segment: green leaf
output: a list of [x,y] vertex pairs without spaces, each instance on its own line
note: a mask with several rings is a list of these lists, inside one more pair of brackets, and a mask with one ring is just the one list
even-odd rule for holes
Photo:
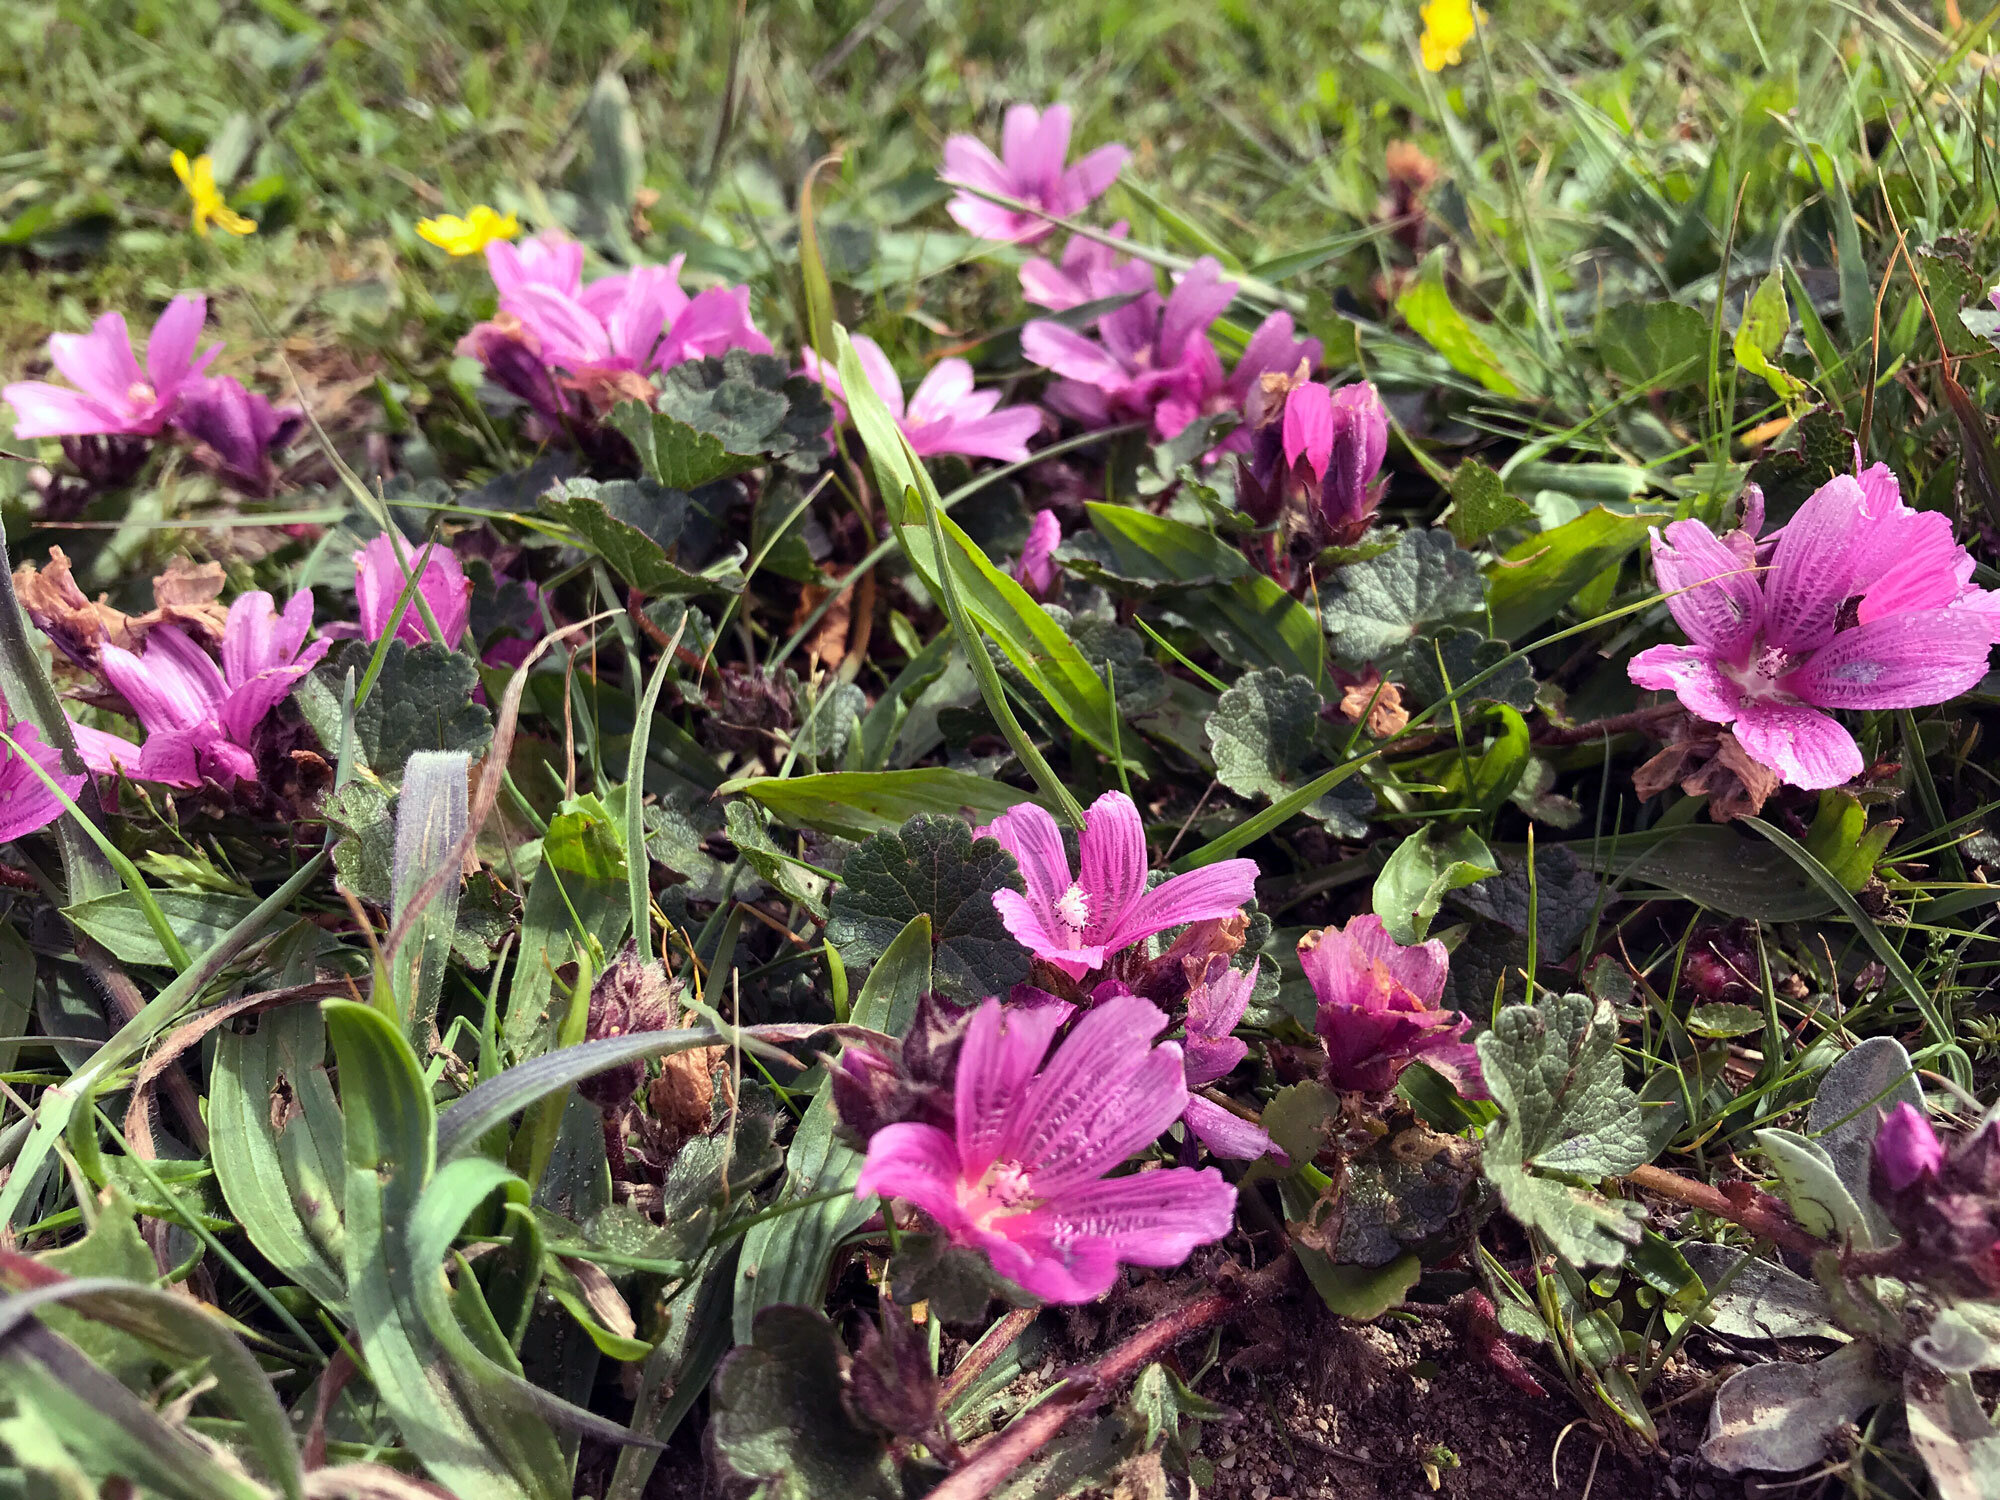
[[1726,916],[1773,922],[1800,921],[1823,915],[1834,908],[1828,896],[1808,880],[1781,849],[1746,839],[1729,828],[1705,824],[1679,826],[1658,833],[1570,845],[1579,862],[1602,873],[1624,877],[1630,887],[1650,883]]
[[421,1315],[419,1281],[440,1275],[438,1262],[418,1266],[409,1245],[411,1227],[435,1162],[437,1125],[431,1097],[415,1055],[398,1029],[377,1010],[348,1002],[327,1002],[322,1010],[340,1069],[347,1171],[345,1257],[349,1304],[376,1392],[406,1443],[437,1482],[461,1494],[555,1500],[568,1493],[568,1474],[550,1430],[511,1411],[481,1409],[476,1392],[458,1384],[457,1371]]
[[1522,396],[1522,388],[1503,366],[1491,345],[1451,302],[1444,280],[1442,251],[1427,258],[1418,275],[1396,299],[1396,309],[1415,334],[1445,359],[1454,370],[1475,380],[1496,394],[1512,397]]
[[1957,1373],[1941,1381],[1926,1378],[1914,1367],[1905,1373],[1906,1410],[1911,1440],[1930,1475],[1940,1500],[1987,1500],[2000,1491],[2000,1435],[1969,1375]]
[[844,1413],[843,1349],[831,1322],[815,1309],[780,1304],[758,1313],[749,1343],[740,1344],[724,1361],[712,1386],[710,1439],[722,1464],[740,1480],[757,1483],[759,1494],[773,1500],[901,1500],[903,1490],[883,1439],[856,1426]]
[[[1434,702],[1498,664],[1511,653],[1507,643],[1461,626],[1448,626],[1427,631],[1377,665],[1404,689],[1404,702]],[[1487,701],[1505,703],[1524,713],[1535,706],[1537,686],[1527,659],[1518,657],[1458,699],[1460,705]]]
[[[111,1189],[98,1207],[96,1220],[82,1238],[36,1256],[40,1264],[76,1279],[103,1278],[151,1287],[160,1274],[152,1252],[136,1227],[133,1204],[122,1191]],[[57,1305],[40,1314],[46,1326],[72,1342],[87,1357],[129,1383],[145,1377],[157,1356],[122,1330],[92,1320],[83,1313]]]
[[1638,1096],[1625,1083],[1616,1048],[1618,1022],[1609,1004],[1571,993],[1502,1009],[1491,1030],[1477,1039],[1483,1077],[1503,1117],[1488,1133],[1482,1166],[1515,1218],[1545,1234],[1558,1252],[1577,1264],[1618,1265],[1640,1237],[1645,1210],[1640,1204],[1609,1200],[1586,1188],[1536,1175],[1532,1168],[1590,1179],[1623,1174],[1651,1159],[1657,1147],[1646,1125]]
[[[665,504],[680,513],[672,529],[676,537],[687,510],[686,493],[702,485],[756,468],[764,461],[760,452],[730,452],[719,437],[698,430],[673,416],[648,409],[637,401],[626,401],[614,408],[608,422],[631,442],[650,480],[674,498]],[[644,527],[666,546],[670,546],[674,537],[659,537],[657,528]],[[632,490],[646,490],[652,486],[631,485]]]
[[644,807],[645,845],[649,858],[685,880],[688,897],[703,901],[722,901],[728,868],[704,847],[708,836],[723,831],[725,811],[711,795],[686,783],[677,783]]
[[1313,751],[1323,700],[1309,680],[1273,668],[1247,673],[1221,695],[1206,725],[1218,780],[1226,789],[1246,798],[1275,798],[1292,789],[1307,758]]
[[[37,968],[35,956],[27,942],[11,924],[0,922],[0,1037],[21,1037],[27,1035],[34,1008]],[[12,1072],[21,1046],[17,1041],[0,1041],[0,1073]]]
[[1874,876],[1875,869],[1899,827],[1901,820],[1888,820],[1869,828],[1866,809],[1850,794],[1836,790],[1822,791],[1813,821],[1803,842],[1805,847],[1848,892],[1860,892]]
[[1823,1462],[1838,1434],[1870,1408],[1892,1398],[1898,1388],[1878,1371],[1878,1351],[1863,1341],[1849,1346],[1815,1363],[1798,1364],[1781,1361],[1748,1366],[1726,1380],[1718,1390],[1700,1453],[1705,1461],[1729,1473],[1739,1473],[1754,1469],[1786,1473]]
[[[468,823],[469,757],[463,752],[418,751],[408,761],[398,803],[392,877],[392,916],[398,927],[412,918],[411,903],[437,870],[454,860]],[[457,926],[462,881],[454,873],[430,898],[388,968],[409,1037],[426,1045],[434,1021]]]
[[1781,352],[1792,321],[1781,269],[1774,266],[1746,305],[1732,348],[1737,362],[1745,370],[1764,379],[1781,399],[1791,402],[1807,390],[1807,385],[1774,362]]
[[733,349],[720,355],[678,363],[659,375],[658,413],[719,442],[725,452],[740,455],[758,454],[796,472],[811,474],[832,451],[833,412],[818,382],[777,356]]
[[927,915],[932,927],[936,988],[952,998],[968,1001],[1006,992],[1028,975],[1027,953],[1002,924],[990,898],[996,889],[1024,889],[1014,858],[990,838],[976,840],[960,818],[920,815],[907,821],[899,831],[874,835],[848,856],[831,905],[825,940],[840,952],[850,971],[875,962],[917,914]]
[[1453,474],[1450,484],[1452,504],[1447,520],[1450,532],[1461,547],[1472,547],[1497,530],[1527,523],[1533,519],[1534,511],[1525,501],[1508,492],[1498,473],[1476,459],[1465,459]]
[[1753,1131],[1754,1138],[1770,1162],[1780,1182],[1780,1194],[1806,1233],[1836,1241],[1851,1234],[1864,1248],[1874,1242],[1871,1229],[1855,1198],[1844,1184],[1831,1157],[1820,1146],[1796,1133],[1776,1128]]
[[725,783],[722,794],[741,793],[755,799],[782,821],[856,839],[896,830],[915,815],[928,814],[987,822],[1020,803],[1036,800],[1034,794],[986,777],[941,766],[902,770],[866,772],[833,772],[789,778],[753,778]]
[[617,239],[629,236],[631,211],[644,178],[644,145],[629,91],[616,68],[607,68],[598,78],[583,106],[582,118],[588,145],[588,165],[582,176],[582,199],[590,221],[582,232],[592,239]]
[[1403,840],[1388,859],[1374,886],[1373,908],[1395,941],[1406,944],[1422,942],[1447,893],[1499,873],[1499,865],[1485,843],[1471,829],[1459,828],[1442,832],[1432,824]]
[[593,882],[625,882],[628,873],[622,835],[616,819],[596,795],[586,794],[568,800],[550,821],[542,842],[544,863],[568,875],[576,875]]
[[1889,1244],[1896,1233],[1869,1190],[1874,1141],[1882,1118],[1903,1102],[1922,1112],[1925,1107],[1923,1091],[1908,1053],[1895,1037],[1880,1035],[1866,1038],[1840,1056],[1817,1078],[1806,1130],[1833,1163],[1835,1170],[1868,1220],[1877,1243]]
[[375,782],[357,777],[328,793],[321,801],[319,812],[341,835],[333,848],[333,860],[339,883],[363,900],[386,909],[390,904],[395,828],[389,809],[389,795]]
[[336,1311],[344,1308],[346,1296],[340,1211],[345,1185],[343,1127],[325,1064],[325,1029],[316,1004],[281,1007],[257,1016],[254,1031],[224,1029],[218,1033],[208,1098],[212,1162],[227,1205],[256,1249],[290,1280]]
[[1251,574],[1227,583],[1173,594],[1169,601],[1170,611],[1200,635],[1229,662],[1244,668],[1275,668],[1319,683],[1323,676],[1326,643],[1311,611],[1263,574]]
[[742,586],[741,551],[698,574],[683,569],[669,557],[687,517],[690,502],[686,494],[648,481],[619,480],[603,482],[573,477],[541,498],[541,512],[573,531],[581,544],[606,562],[627,583],[649,596],[737,592]]
[[1708,318],[1692,307],[1676,302],[1624,303],[1606,309],[1596,328],[1596,348],[1606,368],[1632,386],[1649,390],[1674,389],[1704,381],[1709,344]]
[[1322,600],[1322,621],[1338,655],[1354,663],[1377,659],[1425,634],[1427,626],[1480,610],[1486,592],[1476,561],[1441,530],[1419,530],[1402,533],[1391,550],[1340,569],[1332,591]]
[[1129,506],[1092,501],[1085,504],[1093,533],[1069,539],[1065,553],[1076,551],[1080,543],[1097,542],[1096,547],[1084,549],[1078,554],[1113,579],[1172,586],[1225,583],[1247,575],[1252,570],[1240,551],[1204,528]]
[[[471,658],[430,641],[413,647],[398,638],[388,642],[381,671],[368,698],[354,709],[354,741],[363,761],[379,777],[392,783],[399,781],[409,757],[418,750],[461,750],[477,759],[491,741],[492,723],[488,708],[471,700],[479,675]],[[370,642],[346,641],[315,671],[338,703],[343,679],[350,669],[360,678],[375,648]]]
[[1752,1006],[1723,1002],[1695,1005],[1687,1016],[1687,1028],[1694,1035],[1711,1039],[1720,1039],[1743,1035],[1761,1030],[1764,1023],[1763,1013]]
[[1658,513],[1624,514],[1599,506],[1558,527],[1522,540],[1489,568],[1489,596],[1493,633],[1501,639],[1516,640],[1559,614],[1593,580],[1618,565],[1646,539],[1649,527],[1670,521],[1672,516]]
[[[64,915],[88,936],[99,943],[122,963],[176,968],[132,893],[120,890],[64,909]],[[257,905],[253,900],[212,892],[161,890],[154,895],[172,930],[189,952],[203,952],[240,921]]]
[[831,882],[787,857],[772,838],[766,825],[766,815],[753,803],[739,799],[725,804],[727,835],[742,857],[766,883],[822,920],[826,915],[826,896]]
[[1847,1337],[1831,1320],[1831,1306],[1824,1292],[1811,1280],[1770,1261],[1751,1257],[1738,1247],[1690,1241],[1680,1247],[1683,1256],[1699,1276],[1705,1293],[1714,1293],[1701,1321],[1728,1337],[1763,1340],[1809,1337],[1840,1341]]
[[1337,1263],[1321,1251],[1294,1242],[1294,1251],[1312,1284],[1330,1310],[1340,1316],[1356,1322],[1371,1322],[1404,1301],[1422,1275],[1422,1261],[1414,1252],[1407,1252],[1382,1265],[1374,1267]]

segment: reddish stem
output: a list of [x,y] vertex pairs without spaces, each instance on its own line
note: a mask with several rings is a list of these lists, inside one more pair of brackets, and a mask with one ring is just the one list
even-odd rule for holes
[[1105,1401],[1125,1381],[1183,1339],[1207,1329],[1249,1303],[1276,1296],[1291,1279],[1296,1263],[1289,1255],[1257,1272],[1242,1276],[1154,1320],[1095,1363],[1069,1375],[1050,1395],[978,1448],[971,1459],[931,1492],[930,1500],[985,1500],[1019,1467],[1056,1436],[1072,1417]]
[[1709,1184],[1689,1179],[1656,1166],[1646,1165],[1629,1172],[1624,1179],[1634,1186],[1682,1204],[1734,1222],[1786,1250],[1810,1257],[1822,1250],[1833,1248],[1829,1243],[1804,1231],[1777,1200],[1753,1191],[1736,1198]]
[[940,1389],[939,1410],[945,1410],[1008,1348],[1022,1335],[1038,1314],[1039,1308],[1022,1308],[1009,1311],[971,1348],[946,1379]]
[[1550,725],[1538,727],[1531,737],[1534,744],[1556,746],[1580,744],[1630,732],[1642,732],[1652,729],[1671,717],[1684,711],[1677,701],[1568,727]]

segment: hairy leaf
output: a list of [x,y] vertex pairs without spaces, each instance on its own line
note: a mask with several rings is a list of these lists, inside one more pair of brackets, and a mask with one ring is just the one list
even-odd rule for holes
[[842,1370],[844,1351],[832,1323],[817,1310],[793,1305],[776,1305],[757,1314],[750,1341],[739,1345],[723,1362],[712,1387],[711,1440],[722,1463],[739,1479],[757,1484],[768,1500],[900,1500],[903,1492],[883,1438],[856,1425],[845,1414]]
[[1486,597],[1477,562],[1443,531],[1421,530],[1402,533],[1393,549],[1344,567],[1322,605],[1322,621],[1336,651],[1344,659],[1358,663],[1379,658],[1425,634],[1425,627],[1479,610]]
[[[472,659],[430,641],[413,647],[398,638],[388,644],[381,672],[367,700],[355,708],[354,737],[362,759],[376,775],[392,783],[399,781],[409,757],[418,750],[461,750],[477,758],[491,741],[492,723],[488,708],[471,700],[479,679]],[[338,703],[342,680],[350,668],[361,677],[375,648],[368,642],[352,641],[343,643],[316,671]]]

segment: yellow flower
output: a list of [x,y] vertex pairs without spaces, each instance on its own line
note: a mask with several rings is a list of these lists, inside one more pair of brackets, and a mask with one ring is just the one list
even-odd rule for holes
[[510,240],[519,233],[519,225],[515,215],[509,213],[503,217],[487,204],[477,204],[462,218],[449,214],[418,221],[416,228],[421,237],[455,257],[469,256],[478,253],[494,240]]
[[1460,62],[1463,47],[1475,37],[1477,26],[1484,26],[1490,20],[1484,9],[1466,0],[1428,0],[1419,11],[1425,27],[1420,39],[1421,58],[1424,67],[1433,74]]
[[210,220],[227,233],[241,236],[255,233],[258,227],[256,223],[229,208],[215,182],[212,156],[205,154],[191,162],[183,151],[175,150],[172,155],[173,169],[188,193],[193,205],[193,227],[197,234],[206,236]]

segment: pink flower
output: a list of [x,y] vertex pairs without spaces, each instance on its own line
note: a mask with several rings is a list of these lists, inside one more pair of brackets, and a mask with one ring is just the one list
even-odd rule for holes
[[1652,536],[1655,575],[1691,644],[1655,646],[1631,660],[1629,677],[1642,687],[1672,691],[1691,713],[1729,727],[1744,750],[1789,783],[1809,790],[1838,786],[1861,773],[1863,760],[1852,735],[1824,710],[1909,708],[1941,703],[1975,686],[1984,675],[1995,634],[1990,597],[1961,582],[1951,557],[1923,546],[1936,527],[1883,494],[1872,474],[1870,487],[1844,474],[1821,486],[1777,536],[1766,570],[1758,569],[1754,538],[1739,532],[1722,541],[1698,520],[1678,521]]
[[[971,366],[964,359],[948,358],[937,361],[905,404],[901,382],[884,351],[867,335],[854,335],[851,341],[870,383],[919,457],[950,453],[1017,463],[1028,459],[1027,441],[1041,429],[1041,413],[1031,406],[996,410],[1002,394],[996,389],[975,390]],[[807,374],[821,381],[834,405],[837,423],[847,420],[844,391],[837,372],[809,349],[801,355]]]
[[1031,520],[1023,550],[1014,568],[1014,578],[1037,600],[1046,599],[1054,590],[1058,573],[1053,551],[1062,539],[1060,524],[1054,512],[1043,508]]
[[186,382],[182,404],[172,423],[177,429],[206,449],[208,459],[218,474],[238,490],[258,498],[270,495],[274,481],[270,454],[287,444],[304,424],[304,416],[295,409],[277,410],[267,398],[250,391],[232,377],[197,377]]
[[[456,650],[469,623],[471,586],[455,554],[441,540],[424,551],[415,549],[400,535],[382,534],[354,554],[356,573],[356,605],[363,639],[381,640],[419,557],[426,556],[417,589],[437,623],[445,644]],[[413,597],[396,626],[396,637],[414,646],[434,639]]]
[[1257,961],[1246,972],[1230,968],[1226,955],[1211,958],[1205,979],[1190,990],[1187,1002],[1186,1039],[1183,1047],[1187,1085],[1191,1092],[1180,1119],[1216,1157],[1247,1160],[1263,1156],[1271,1147],[1270,1137],[1260,1126],[1191,1091],[1226,1077],[1246,1057],[1249,1045],[1232,1034],[1247,1008],[1261,963]]
[[1008,108],[1003,123],[1001,159],[973,135],[954,135],[944,143],[944,181],[976,188],[1033,205],[1040,213],[1015,211],[962,191],[951,199],[946,210],[969,233],[991,240],[1031,243],[1046,236],[1053,227],[1043,215],[1072,217],[1098,198],[1115,180],[1131,153],[1121,144],[1104,145],[1066,168],[1072,118],[1068,106],[1054,105],[1042,112],[1022,103]]
[[74,797],[83,784],[84,776],[67,774],[61,768],[61,751],[41,740],[34,724],[22,720],[4,726],[20,751],[0,750],[0,843],[15,841],[54,822],[64,811],[63,804],[28,763],[29,759],[48,773],[67,796]]
[[1318,486],[1318,505],[1328,538],[1336,544],[1351,544],[1364,533],[1380,501],[1379,472],[1387,452],[1388,414],[1372,384],[1364,381],[1330,389],[1326,385],[1307,382],[1292,387],[1286,399],[1283,418],[1283,445],[1286,465],[1296,467],[1302,459]]
[[613,371],[644,373],[737,348],[768,354],[772,345],[749,321],[747,287],[713,288],[690,298],[678,284],[683,257],[677,256],[665,266],[640,266],[623,273],[600,277],[573,293],[530,279],[501,294],[500,309],[517,317],[538,342],[545,362],[576,374]]
[[1017,859],[1027,892],[995,891],[993,902],[1009,932],[1034,955],[1074,979],[1081,979],[1125,948],[1174,926],[1232,915],[1253,895],[1258,868],[1252,859],[1225,860],[1173,877],[1149,891],[1144,830],[1136,805],[1122,792],[1106,792],[1090,806],[1080,841],[1081,874],[1073,878],[1061,834],[1052,816],[1037,804],[1023,802],[975,833],[994,838]]
[[1945,1162],[1945,1148],[1924,1113],[1905,1101],[1887,1114],[1873,1144],[1873,1170],[1883,1196],[1901,1194],[1924,1180],[1937,1178]]
[[502,299],[519,292],[524,286],[539,285],[573,298],[582,290],[583,246],[554,229],[546,230],[517,244],[503,240],[491,241],[484,249],[490,275]]
[[[275,612],[271,595],[262,591],[246,592],[233,601],[225,625],[221,667],[175,625],[152,627],[139,654],[107,643],[100,650],[106,681],[124,697],[147,733],[133,774],[170,785],[192,787],[210,779],[225,787],[239,780],[256,780],[254,738],[259,725],[328,650],[328,640],[304,645],[312,614],[312,594],[306,589],[294,595],[282,615]],[[92,769],[110,773],[123,763],[114,747],[123,742],[105,734],[88,738],[80,747]]]
[[953,1243],[985,1251],[997,1272],[1046,1302],[1089,1302],[1111,1289],[1120,1263],[1169,1268],[1230,1230],[1236,1190],[1214,1169],[1175,1168],[1106,1177],[1180,1116],[1187,1099],[1181,1052],[1174,1044],[1151,1045],[1168,1018],[1148,1001],[1128,994],[1090,1010],[1041,1068],[1052,1037],[1067,1012],[1063,1006],[1021,1010],[988,998],[968,1026],[956,1066],[954,1129],[914,1121],[885,1125],[871,1139],[855,1192],[905,1199],[931,1216]]
[[1295,339],[1290,315],[1274,312],[1255,331],[1235,369],[1226,376],[1207,330],[1235,298],[1237,284],[1222,280],[1219,263],[1207,256],[1192,265],[1165,301],[1152,290],[1099,320],[1096,340],[1050,320],[1031,321],[1021,331],[1023,356],[1063,377],[1047,390],[1048,405],[1090,427],[1150,418],[1159,437],[1174,437],[1199,416],[1235,408],[1264,373],[1317,364],[1322,350],[1317,339]]
[[1336,1088],[1380,1092],[1393,1088],[1404,1068],[1419,1059],[1446,1077],[1468,1098],[1486,1097],[1475,1048],[1462,1040],[1471,1022],[1457,1012],[1439,1008],[1448,969],[1447,949],[1435,939],[1411,947],[1396,943],[1374,913],[1352,917],[1343,930],[1329,927],[1308,933],[1298,944],[1300,962],[1317,998],[1316,1028],[1328,1052],[1327,1080]]
[[[1067,241],[1059,267],[1043,259],[1029,259],[1019,271],[1024,300],[1057,312],[1118,296],[1132,296],[1157,290],[1153,267],[1120,254],[1114,247],[1078,233]],[[1108,233],[1123,239],[1129,226],[1121,220]]]
[[204,370],[218,350],[195,351],[205,319],[206,303],[203,296],[186,294],[173,298],[151,331],[143,372],[134,356],[125,319],[116,312],[99,317],[88,335],[55,334],[48,339],[51,359],[76,390],[39,381],[8,384],[0,395],[16,411],[15,435],[22,438],[107,434],[156,435],[177,412],[185,385]]

